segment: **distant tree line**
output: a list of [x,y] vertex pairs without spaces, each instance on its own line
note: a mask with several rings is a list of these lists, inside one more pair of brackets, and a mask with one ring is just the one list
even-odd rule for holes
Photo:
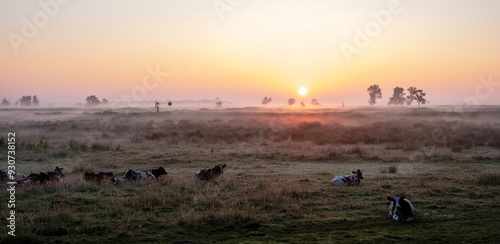
[[100,105],[104,105],[108,103],[109,101],[105,98],[102,99],[102,101],[99,100],[96,95],[91,95],[86,97],[86,102],[85,106],[88,107],[94,107]]
[[[24,106],[39,106],[40,102],[37,96],[35,95],[33,96],[22,96],[22,98],[18,99],[15,104],[17,107],[17,105]],[[3,106],[10,106],[11,104],[11,103],[10,99],[4,98],[3,98],[1,103],[0,105]]]
[[[409,95],[405,95],[404,88],[398,86],[394,88],[393,95],[389,99],[388,105],[412,105],[413,101],[417,102],[418,106],[428,103],[428,101],[424,98],[426,94],[422,89],[418,89],[415,87],[409,87],[407,90]],[[367,90],[369,97],[368,101],[370,105],[376,104],[376,100],[382,98],[382,93],[381,88],[377,85],[371,85]]]

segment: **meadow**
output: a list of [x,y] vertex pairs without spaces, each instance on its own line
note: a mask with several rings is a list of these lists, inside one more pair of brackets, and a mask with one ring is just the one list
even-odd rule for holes
[[[341,108],[305,109],[261,108],[174,110],[157,113],[144,109],[0,109],[0,153],[4,159],[7,154],[6,133],[16,132],[16,168],[20,173],[51,171],[57,166],[64,168],[65,177],[62,183],[16,187],[16,237],[8,237],[6,227],[0,235],[0,243],[311,243],[394,242],[499,243],[500,236],[500,106],[477,107],[385,108]],[[388,218],[388,202],[385,197],[403,193],[416,207],[419,218],[412,222],[396,222]],[[142,170],[152,169],[163,166],[169,174],[157,181],[128,182],[121,178],[127,169]],[[82,174],[86,172],[113,171],[120,180],[118,186],[82,182]],[[357,169],[362,170],[364,178],[360,186],[336,187],[329,184],[335,175],[346,175]],[[200,182],[193,174],[200,169],[210,168],[218,164],[227,164],[224,173],[214,181]],[[7,223],[8,209],[3,206],[0,213],[1,223]],[[0,196],[2,206],[8,202],[7,193]],[[6,169],[6,159],[0,167]]]

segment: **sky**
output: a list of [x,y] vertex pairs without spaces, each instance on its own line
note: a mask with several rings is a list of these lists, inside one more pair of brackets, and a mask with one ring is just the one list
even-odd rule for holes
[[[273,104],[285,104],[289,97],[308,103],[313,97],[323,104],[368,105],[367,87],[377,83],[382,89],[383,98],[377,101],[376,107],[386,105],[396,85],[405,88],[412,86],[425,90],[430,105],[483,104],[500,104],[500,1],[496,0],[418,0],[201,0],[45,0],[33,1],[1,0],[0,5],[0,96],[15,101],[24,95],[37,95],[42,105],[62,106],[85,102],[86,96],[93,95],[113,101],[172,100],[211,99],[218,97],[236,104],[259,105],[264,96],[273,97]],[[308,88],[308,93],[304,96],[297,94],[301,86]]]

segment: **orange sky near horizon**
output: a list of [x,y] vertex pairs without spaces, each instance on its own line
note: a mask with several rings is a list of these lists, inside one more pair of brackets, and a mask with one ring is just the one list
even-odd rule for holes
[[[14,101],[25,95],[38,95],[43,105],[84,103],[86,96],[94,94],[101,98],[113,100],[128,96],[138,87],[144,87],[143,79],[149,75],[147,66],[170,74],[140,98],[148,100],[221,98],[239,104],[259,104],[264,96],[273,97],[273,104],[284,104],[291,97],[308,102],[314,97],[324,104],[347,104],[368,105],[366,88],[375,83],[382,87],[383,97],[376,105],[386,105],[394,86],[423,88],[431,105],[446,104],[462,104],[467,97],[481,95],[480,104],[500,104],[500,47],[500,17],[500,2],[492,0],[468,1],[411,1],[405,0],[347,1],[263,0],[243,1],[224,14],[222,21],[211,1],[194,0],[186,1],[121,1],[73,0],[53,8],[55,14],[26,42],[14,47],[11,33],[21,36],[24,26],[23,17],[33,22],[33,17],[45,11],[38,1],[23,1],[8,0],[0,2],[0,99],[4,97]],[[366,26],[378,25],[380,29],[373,37],[368,37],[369,43],[347,58],[342,49],[342,43],[356,47],[357,27],[367,33]],[[376,22],[373,13],[390,12],[390,4],[399,6],[399,13],[392,14],[386,26]],[[492,89],[478,88],[482,84],[478,77],[493,77]],[[300,96],[297,91],[302,85],[310,90],[306,96]],[[148,84],[156,83],[151,77]],[[230,4],[225,0],[214,1]]]

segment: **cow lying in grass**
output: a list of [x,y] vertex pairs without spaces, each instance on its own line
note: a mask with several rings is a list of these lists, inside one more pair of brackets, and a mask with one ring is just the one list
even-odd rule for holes
[[5,181],[16,181],[25,179],[26,177],[25,175],[21,173],[9,174],[9,171],[4,171],[0,170],[0,180]]
[[362,175],[362,173],[359,169],[356,171],[352,171],[353,174],[351,175],[339,176],[335,176],[335,177],[330,183],[331,185],[342,186],[348,186],[359,185],[361,179],[364,179]]
[[162,167],[160,167],[157,169],[148,170],[147,172],[152,174],[157,180],[162,175],[166,175],[168,174],[164,168]]
[[411,221],[415,219],[416,217],[416,209],[407,198],[406,200],[404,195],[401,196],[397,195],[393,196],[395,197],[387,197],[387,200],[391,201],[391,203],[389,207],[389,218],[391,218],[397,221]]
[[222,165],[220,164],[210,169],[203,169],[198,171],[195,175],[196,176],[201,180],[211,180],[216,178],[222,174],[223,172],[224,167],[226,167],[226,164]]
[[118,184],[119,181],[115,177],[113,173],[114,172],[99,172],[98,174],[85,172],[84,177],[83,177],[86,182],[93,182],[100,183],[104,180],[106,180],[112,183],[113,184]]
[[63,168],[59,168],[57,165],[54,171],[44,172],[40,172],[39,174],[31,173],[27,176],[26,177],[25,179],[17,181],[19,185],[20,184],[27,183],[27,184],[31,184],[35,183],[42,184],[49,182],[62,182],[65,176],[62,172]]
[[133,181],[140,180],[144,180],[151,179],[156,180],[156,177],[151,173],[147,171],[134,171],[130,169],[128,169],[124,175],[123,178],[129,180],[135,180]]

